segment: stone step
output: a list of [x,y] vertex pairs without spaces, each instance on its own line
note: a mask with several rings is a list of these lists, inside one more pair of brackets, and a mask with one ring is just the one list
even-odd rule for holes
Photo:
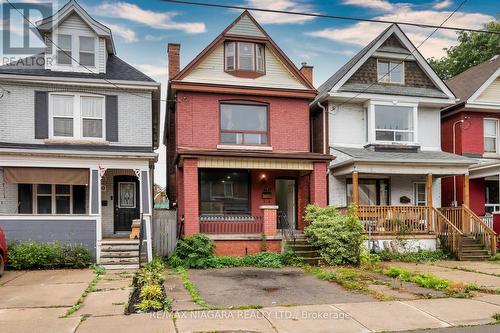
[[309,250],[311,251],[295,251],[294,253],[297,257],[304,258],[313,258],[318,257],[318,255],[317,251],[311,250],[313,251]]
[[139,264],[139,257],[124,258],[120,258],[112,257],[113,258],[106,257],[102,257],[101,255],[101,258],[100,263],[104,265],[109,264]]
[[139,246],[138,244],[134,244],[132,245],[102,245],[101,248],[101,252],[114,251],[137,251],[139,250]]
[[295,245],[289,244],[286,245],[294,252],[299,251],[313,251],[315,250],[313,246],[309,244],[297,244]]
[[107,251],[101,252],[101,258],[122,258],[133,257],[137,257],[139,256],[139,252],[138,250],[136,251]]

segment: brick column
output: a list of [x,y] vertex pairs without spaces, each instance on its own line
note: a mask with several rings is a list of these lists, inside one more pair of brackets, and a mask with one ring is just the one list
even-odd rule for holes
[[184,159],[183,166],[183,194],[184,198],[183,202],[184,206],[184,234],[187,236],[198,233],[200,229],[199,224],[199,202],[198,179],[198,159]]
[[311,198],[311,204],[316,204],[322,207],[327,207],[327,166],[326,162],[314,162],[314,166],[310,178],[311,186],[310,184]]
[[263,232],[265,236],[275,236],[277,233],[277,212],[278,206],[272,205],[264,205],[259,207],[263,212]]

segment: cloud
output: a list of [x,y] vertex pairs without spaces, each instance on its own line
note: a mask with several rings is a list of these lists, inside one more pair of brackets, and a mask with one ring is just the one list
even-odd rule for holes
[[108,23],[106,22],[101,22],[106,26],[111,29],[113,34],[122,38],[126,41],[124,42],[130,43],[138,41],[138,39],[137,35],[135,31],[129,28],[125,27],[121,25]]
[[160,65],[160,66],[148,64],[135,64],[134,67],[135,67],[145,74],[157,80],[157,81],[161,81],[166,78],[168,70],[167,68],[168,68],[167,64]]
[[385,11],[389,11],[394,9],[395,5],[391,4],[389,1],[383,0],[344,0],[342,4],[348,5],[352,5],[367,8],[376,9]]
[[[313,12],[313,7],[302,0],[246,0],[244,6],[249,7],[277,10],[282,10],[298,12]],[[260,24],[302,24],[314,20],[314,17],[303,16],[290,14],[273,13],[256,11],[251,11],[252,14]]]
[[156,36],[154,35],[148,34],[145,36],[145,40],[148,41],[156,42],[161,41],[167,38],[167,36],[163,35]]
[[105,2],[95,8],[95,13],[98,15],[124,19],[144,25],[148,26],[155,29],[164,30],[180,30],[190,34],[206,33],[206,25],[202,22],[178,22],[173,19],[179,13],[166,11],[162,12],[157,12],[140,8],[138,5],[125,2],[119,2],[115,3]]
[[[329,28],[317,31],[307,32],[306,34],[311,36],[325,38],[337,42],[349,43],[363,46],[367,44],[388,26],[385,24],[366,22],[360,22],[344,28]],[[377,19],[390,21],[417,22],[425,24],[439,25],[452,13],[448,11],[424,10],[417,10],[411,7],[404,6],[375,17]],[[441,57],[445,55],[445,51],[443,49],[457,44],[457,35],[455,31],[449,30],[438,30],[435,34],[422,45],[418,50],[426,57]],[[494,20],[492,16],[480,13],[474,13],[456,12],[444,26],[455,26],[474,29],[481,28],[484,23]],[[401,26],[412,42],[417,46],[428,36],[432,33],[433,29],[404,26]]]
[[453,3],[453,1],[451,0],[443,0],[445,1],[440,1],[436,2],[433,6],[433,8],[438,9],[443,9],[448,7],[452,5]]

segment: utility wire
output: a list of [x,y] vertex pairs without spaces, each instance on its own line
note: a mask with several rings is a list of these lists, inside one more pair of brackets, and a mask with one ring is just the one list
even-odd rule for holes
[[[176,103],[176,100],[171,100],[152,98],[146,97],[139,94],[134,93],[127,89],[121,87],[109,80],[103,77],[103,80],[114,87],[134,96],[154,101],[167,102],[171,101]],[[61,51],[78,64],[92,74],[97,74],[93,70],[82,64],[72,56],[72,54],[67,52],[61,48],[50,38],[46,35],[46,39],[60,51]],[[22,16],[24,20],[34,27],[38,32],[42,36],[43,36],[39,29],[37,25],[32,22],[26,17],[22,11],[21,11],[10,2],[10,0],[6,0],[8,4]]]
[[338,105],[337,104],[336,108],[340,108],[341,106],[346,104],[360,95],[364,93],[381,79],[383,79],[389,75],[396,68],[400,66],[411,56],[413,56],[414,52],[418,51],[419,48],[441,28],[439,27],[444,24],[463,6],[468,0],[463,0],[457,7],[453,12],[451,12],[445,20],[439,26],[434,29],[432,33],[425,38],[418,46],[413,49],[409,55],[408,55],[395,66],[391,69],[389,65],[389,71],[374,82],[360,92]]
[[438,26],[429,24],[407,22],[401,21],[395,21],[372,19],[344,16],[302,12],[295,11],[279,10],[233,5],[228,5],[213,3],[200,2],[181,0],[161,0],[159,1],[170,3],[217,8],[234,9],[281,14],[293,15],[324,18],[344,20],[370,22],[375,23],[394,24],[418,27],[423,28],[435,28],[458,31],[469,32],[473,32],[495,34],[500,34],[500,32],[477,29],[472,29],[457,27],[443,27],[442,24]]

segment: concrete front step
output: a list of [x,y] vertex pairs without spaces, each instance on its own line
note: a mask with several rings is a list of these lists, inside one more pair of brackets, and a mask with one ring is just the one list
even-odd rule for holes
[[139,268],[139,264],[104,264],[100,265],[103,267],[107,270],[134,270]]
[[287,244],[287,245],[291,250],[295,252],[298,251],[313,251],[315,250],[313,246],[311,245],[297,245]]
[[101,258],[134,258],[139,257],[139,252],[138,250],[136,251],[107,251],[101,252]]
[[100,263],[104,265],[107,264],[139,264],[139,257],[126,258],[106,257],[102,257],[101,255],[101,258]]
[[306,264],[313,265],[313,266],[321,264],[322,258],[318,257],[313,257],[311,258],[302,258],[303,263]]
[[314,258],[318,257],[318,255],[317,251],[311,250],[313,251],[295,251],[294,253],[297,257],[304,258]]
[[134,245],[103,245],[101,246],[101,250],[102,252],[111,251],[138,251],[139,249],[139,245],[137,244],[138,245],[132,244]]

